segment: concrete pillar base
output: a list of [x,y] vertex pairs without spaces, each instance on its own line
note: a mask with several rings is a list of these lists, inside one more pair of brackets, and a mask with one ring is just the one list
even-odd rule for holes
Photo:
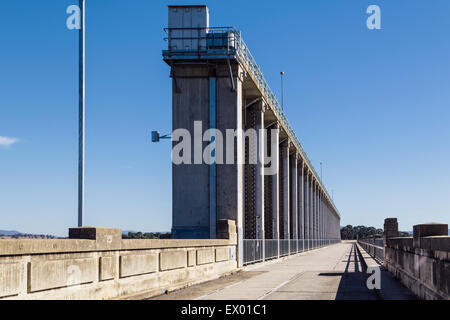
[[208,227],[172,227],[171,234],[172,232],[172,238],[177,239],[209,239],[210,237],[210,228]]
[[413,226],[413,247],[417,248],[421,248],[421,237],[434,236],[447,236],[448,234],[448,224],[432,223],[428,223],[426,224],[422,224]]
[[384,222],[384,238],[387,238],[398,237],[399,233],[398,232],[398,225],[397,218],[386,218]]
[[220,239],[229,239],[233,241],[233,243],[237,243],[237,233],[236,224],[234,220],[224,219],[222,219],[218,221],[217,228],[217,238]]
[[102,248],[109,249],[119,249],[121,246],[122,234],[122,230],[113,228],[97,227],[79,227],[75,228],[69,228],[69,239],[79,239],[96,240],[96,246],[98,249]]

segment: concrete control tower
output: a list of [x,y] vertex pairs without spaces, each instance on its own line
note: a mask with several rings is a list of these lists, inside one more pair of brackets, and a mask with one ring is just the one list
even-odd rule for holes
[[[252,245],[264,248],[265,240],[274,239],[294,240],[293,244],[314,242],[318,244],[325,239],[340,239],[340,215],[327,191],[303,149],[301,144],[243,39],[239,30],[229,27],[209,27],[209,9],[205,6],[169,6],[169,25],[166,29],[168,46],[163,52],[163,59],[171,67],[173,130],[184,129],[191,135],[192,146],[190,154],[190,163],[173,164],[173,221],[172,232],[174,238],[216,238],[217,221],[224,219],[234,220],[237,228],[238,248],[243,248],[245,239],[254,239]],[[223,153],[224,162],[208,164],[194,157],[213,141],[202,136],[209,129],[216,129],[221,132],[225,144],[227,130],[233,130],[233,148],[224,148]],[[250,163],[251,158],[264,159],[264,154],[271,158],[271,163]],[[252,143],[246,132],[250,129],[255,129],[257,143]],[[263,174],[269,165],[276,169],[273,174]],[[259,134],[265,128],[268,135]],[[277,250],[282,250],[279,240]],[[181,141],[173,141],[174,146]]]
[[[234,31],[230,28],[209,28],[209,9],[205,6],[169,6],[169,26],[166,30],[168,35],[168,49],[163,52],[164,59],[171,67],[171,76],[173,80],[173,97],[172,101],[173,129],[188,129],[193,139],[195,134],[202,135],[207,129],[216,128],[221,130],[242,128],[242,71],[236,58],[236,53],[230,40]],[[243,211],[243,166],[234,164],[228,165],[197,163],[193,149],[191,164],[173,165],[173,222],[172,233],[175,238],[215,238],[217,219],[238,220]],[[238,144],[233,158],[242,157],[240,141],[237,141]],[[201,121],[201,132],[194,132],[194,121]],[[206,141],[201,146],[202,151],[210,142]]]

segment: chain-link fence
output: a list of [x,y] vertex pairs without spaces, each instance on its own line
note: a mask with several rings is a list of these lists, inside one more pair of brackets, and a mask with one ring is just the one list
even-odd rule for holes
[[341,239],[282,239],[278,240],[274,239],[244,239],[243,253],[244,255],[244,265],[255,263],[295,254],[341,242]]

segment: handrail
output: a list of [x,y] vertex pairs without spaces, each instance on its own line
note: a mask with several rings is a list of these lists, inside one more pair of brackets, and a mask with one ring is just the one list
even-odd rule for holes
[[371,256],[382,261],[384,261],[384,247],[383,238],[377,237],[374,237],[370,238],[361,238],[357,241],[360,246]]

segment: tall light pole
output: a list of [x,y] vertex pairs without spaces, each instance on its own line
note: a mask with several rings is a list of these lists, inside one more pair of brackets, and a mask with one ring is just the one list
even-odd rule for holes
[[323,164],[324,163],[320,162],[320,178],[323,184],[323,173],[322,168]]
[[282,107],[283,112],[284,110],[284,95],[283,80],[284,72],[282,71],[280,72],[281,78],[281,93]]
[[81,23],[79,31],[79,148],[78,171],[78,227],[83,227],[84,199],[84,186],[85,164],[85,0],[79,0],[80,14]]

